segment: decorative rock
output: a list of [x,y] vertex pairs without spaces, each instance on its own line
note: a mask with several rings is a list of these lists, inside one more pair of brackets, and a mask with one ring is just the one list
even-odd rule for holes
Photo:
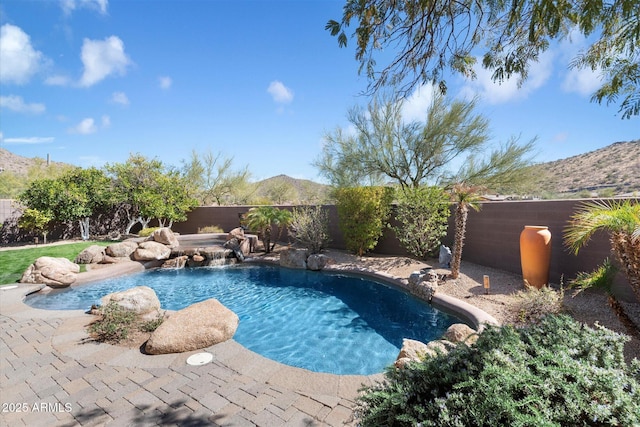
[[44,284],[54,288],[62,288],[67,287],[74,283],[80,270],[79,266],[65,258],[44,257],[39,258],[27,268],[20,280],[21,283],[27,283]]
[[451,249],[443,245],[441,245],[439,253],[439,262],[442,267],[446,267],[449,268],[452,257]]
[[205,261],[205,257],[202,256],[198,254],[194,254],[192,258],[193,261],[196,262],[200,263]]
[[458,323],[450,326],[445,333],[444,336],[448,341],[455,343],[463,342],[469,345],[474,344],[478,338],[477,331],[465,324]]
[[86,248],[78,254],[74,261],[75,263],[80,264],[94,264],[101,263],[105,256],[105,247],[97,245],[93,245]]
[[112,244],[106,247],[105,251],[108,256],[119,258],[126,257],[130,257],[133,252],[138,248],[138,242],[127,240],[122,242]]
[[299,269],[307,269],[306,261],[307,257],[307,253],[306,249],[288,248],[280,251],[280,266]]
[[238,316],[215,299],[210,299],[202,302],[197,303],[171,314],[152,334],[145,347],[145,351],[149,354],[162,354],[184,352],[205,348],[232,338],[237,328],[239,321]]
[[234,238],[238,238],[238,241],[242,241],[245,240],[245,236],[244,231],[241,227],[239,227],[232,229],[228,234],[226,240],[228,241]]
[[187,262],[188,258],[188,256],[184,255],[173,258],[171,258],[167,260],[163,263],[162,268],[170,268],[179,269],[184,268]]
[[146,241],[139,244],[137,249],[133,252],[132,256],[134,260],[140,261],[161,260],[168,259],[171,253],[171,249],[163,244],[153,241]]
[[403,339],[403,345],[400,351],[394,364],[396,367],[400,368],[404,367],[407,363],[412,362],[419,361],[423,359],[428,350],[427,344],[416,340],[408,339]]
[[180,245],[178,239],[170,228],[164,227],[165,228],[160,228],[156,230],[150,235],[150,239],[154,241],[165,245],[171,248],[176,248]]
[[333,262],[329,257],[323,254],[312,254],[308,256],[306,261],[308,269],[316,271],[321,270]]
[[143,319],[148,319],[157,316],[160,312],[160,302],[154,290],[146,286],[139,286],[123,291],[109,294],[101,298],[102,307],[110,303],[108,302],[114,302],[124,309],[135,313]]

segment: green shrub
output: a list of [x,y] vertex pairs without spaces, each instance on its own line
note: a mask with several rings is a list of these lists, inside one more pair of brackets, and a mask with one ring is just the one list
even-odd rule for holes
[[564,315],[546,316],[539,324],[519,329],[512,327],[487,327],[473,347],[460,344],[448,353],[409,364],[403,369],[389,368],[386,373],[386,381],[364,389],[364,393],[358,400],[356,415],[364,426],[574,426],[604,425],[631,426],[640,424],[640,363],[636,359],[630,366],[625,363],[623,355],[624,342],[629,339],[603,327],[589,328]]
[[197,234],[214,233],[222,233],[224,232],[222,228],[220,226],[216,225],[211,225],[209,226],[201,227],[197,229]]
[[357,187],[355,188],[340,188],[335,191],[339,221],[339,225],[344,237],[347,249],[354,252],[360,256],[376,246],[390,215],[390,206],[393,196],[393,189],[385,187]]
[[99,308],[99,313],[101,318],[92,323],[89,327],[89,332],[92,333],[97,341],[116,343],[127,338],[136,320],[136,316],[134,312],[124,309],[115,302],[112,301],[107,304]]
[[441,240],[446,234],[450,212],[449,205],[449,198],[442,188],[436,187],[421,187],[417,188],[409,188],[398,192],[395,217],[399,225],[392,228],[401,244],[413,255],[423,259],[435,253],[441,245]]
[[328,227],[328,212],[320,206],[306,206],[298,208],[294,208],[292,214],[292,219],[289,225],[291,233],[296,241],[308,250],[310,254],[320,253],[321,250],[325,248],[330,239]]
[[144,322],[141,323],[138,328],[143,332],[152,332],[156,330],[163,322],[164,318],[161,316],[159,316],[155,319]]
[[141,237],[148,237],[152,234],[157,230],[160,228],[158,227],[149,227],[142,229],[138,232],[138,236]]

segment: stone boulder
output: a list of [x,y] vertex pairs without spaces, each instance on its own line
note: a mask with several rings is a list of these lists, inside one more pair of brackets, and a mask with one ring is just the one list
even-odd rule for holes
[[157,242],[167,246],[170,248],[176,248],[180,245],[177,237],[170,228],[164,227],[165,228],[160,228],[154,231],[150,236],[149,240]]
[[244,261],[244,254],[241,247],[242,243],[240,242],[245,242],[247,240],[243,240],[241,241],[237,238],[235,237],[226,241],[223,245],[224,248],[233,251],[234,254],[239,261]]
[[126,241],[115,243],[107,246],[105,251],[107,255],[112,257],[119,258],[129,258],[138,247],[138,243],[134,241],[130,240],[126,240]]
[[245,236],[244,231],[241,227],[239,227],[232,229],[228,234],[226,239],[227,241],[236,238],[240,241],[241,241],[245,240]]
[[171,258],[167,260],[162,264],[162,268],[165,268],[180,269],[184,268],[189,258],[187,255],[181,255],[183,256],[179,256]]
[[325,267],[333,262],[329,257],[323,254],[312,254],[307,257],[306,261],[307,267],[310,270],[318,271],[324,269]]
[[134,260],[139,261],[164,260],[169,258],[171,254],[171,248],[161,243],[153,241],[146,241],[139,244],[137,249],[133,252],[132,256]]
[[306,258],[307,260],[307,253],[306,249],[288,248],[280,251],[280,266],[291,268],[302,269],[306,269],[307,267]]
[[160,302],[154,290],[146,286],[139,286],[124,291],[116,292],[107,295],[101,298],[101,303],[103,307],[112,302],[114,302],[125,310],[133,312],[142,319],[152,319],[156,317],[160,314]]
[[145,346],[145,352],[149,354],[163,354],[185,352],[205,348],[225,341],[233,337],[239,324],[238,316],[215,299],[210,299],[202,302],[197,303],[171,314],[151,335]]
[[67,287],[74,283],[80,270],[79,266],[65,258],[57,258],[44,256],[39,258],[32,264],[31,264],[23,274],[20,283],[27,283],[44,284],[53,288],[62,288]]
[[463,342],[469,345],[473,344],[477,341],[478,337],[477,331],[465,324],[458,323],[450,326],[444,334],[444,338],[449,341],[454,343],[458,343]]
[[408,362],[418,361],[422,360],[428,351],[427,344],[419,341],[405,338],[401,349],[397,357],[395,364],[396,367],[404,367]]
[[77,264],[95,264],[100,263],[104,260],[105,254],[105,247],[97,245],[93,245],[86,248],[78,254],[74,261]]

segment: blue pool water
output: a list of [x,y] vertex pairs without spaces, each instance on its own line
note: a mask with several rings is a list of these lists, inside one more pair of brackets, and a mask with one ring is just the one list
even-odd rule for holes
[[244,346],[264,356],[282,363],[318,372],[367,375],[380,372],[394,361],[405,337],[426,342],[440,338],[448,326],[460,320],[392,287],[371,280],[353,276],[281,268],[273,266],[251,266],[243,265],[217,268],[204,268],[173,270],[162,269],[51,292],[47,295],[33,294],[24,301],[34,308],[55,309],[89,309],[92,304],[98,304],[101,297],[109,293],[143,285],[154,288],[164,309],[176,310],[210,298],[215,298],[238,315],[240,322],[234,339]]

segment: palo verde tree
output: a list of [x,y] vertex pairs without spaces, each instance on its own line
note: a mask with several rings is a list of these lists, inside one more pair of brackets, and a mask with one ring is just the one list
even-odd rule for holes
[[[529,68],[553,42],[569,39],[576,31],[594,42],[571,61],[571,67],[586,68],[601,72],[603,85],[593,94],[592,101],[617,102],[620,97],[620,113],[624,119],[640,113],[640,7],[637,0],[613,0],[605,2],[598,0],[565,0],[479,1],[463,0],[458,2],[409,0],[403,1],[377,0],[346,0],[341,21],[331,20],[325,25],[341,47],[347,46],[349,27],[355,27],[351,35],[356,43],[356,59],[370,80],[370,88],[372,92],[386,85],[400,86],[406,94],[420,84],[431,82],[438,85],[443,94],[446,90],[445,70],[475,78],[476,53],[482,55],[482,66],[491,71],[493,80],[501,82],[515,75],[521,83],[528,75]],[[387,54],[393,52],[388,63],[378,68],[377,58]]]
[[85,169],[75,168],[69,170],[57,179],[46,179],[34,181],[17,199],[29,208],[37,210],[55,220],[70,223],[78,220],[82,239],[88,241],[90,234],[90,221],[91,217],[108,210],[113,205],[113,196],[110,179],[101,170],[94,168]]
[[250,177],[248,167],[238,170],[233,170],[233,158],[225,158],[222,153],[214,153],[210,150],[203,153],[197,153],[194,149],[188,162],[184,162],[183,167],[183,173],[186,179],[190,182],[190,186],[193,190],[193,195],[201,205],[206,206],[215,204],[220,205],[230,200],[240,189],[244,189]]

